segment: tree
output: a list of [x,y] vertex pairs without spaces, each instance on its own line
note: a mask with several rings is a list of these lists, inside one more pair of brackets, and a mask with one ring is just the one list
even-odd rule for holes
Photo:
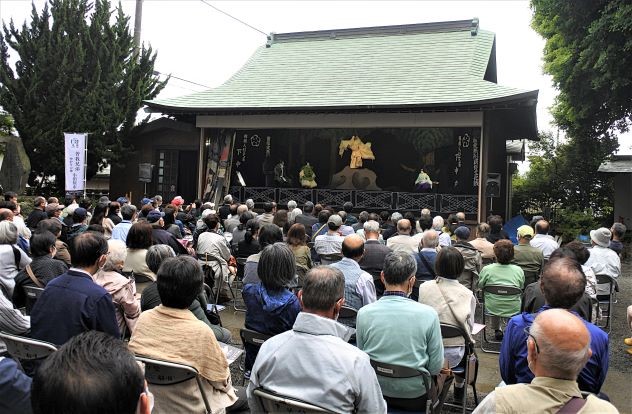
[[6,112],[0,109],[0,136],[4,136],[11,135],[14,130],[14,121],[12,116]]
[[[166,84],[153,75],[156,55],[150,47],[135,50],[129,28],[129,19],[119,7],[111,12],[109,0],[95,0],[94,5],[87,0],[50,0],[39,14],[33,5],[30,25],[25,22],[19,30],[13,22],[3,25],[3,34],[0,38],[0,104],[14,117],[15,125],[30,157],[34,176],[46,178],[55,175],[58,190],[64,186],[64,155],[63,132],[88,132],[88,177],[94,175],[101,167],[121,159],[132,147],[128,137],[136,122],[137,112],[144,100],[154,98]],[[10,48],[18,54],[14,72],[9,63]],[[114,13],[114,24],[109,22]]]
[[574,138],[601,139],[605,144],[612,145],[612,134],[618,131],[626,131],[629,126],[632,109],[632,32],[632,3],[628,0],[530,0],[533,13],[532,27],[546,40],[544,52],[544,71],[552,76],[559,93],[553,112],[556,122]]

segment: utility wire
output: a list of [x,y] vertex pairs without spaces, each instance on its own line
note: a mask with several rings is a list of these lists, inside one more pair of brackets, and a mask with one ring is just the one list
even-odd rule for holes
[[265,36],[269,35],[268,34],[261,30],[237,18],[224,11],[209,3],[204,0],[199,0],[203,3],[217,11],[229,17],[258,32],[264,35]]
[[189,83],[209,89],[212,87],[205,85],[195,82],[185,79],[178,77],[172,74],[171,75],[167,75],[155,70],[153,72],[154,75],[170,76],[169,77],[185,82]]

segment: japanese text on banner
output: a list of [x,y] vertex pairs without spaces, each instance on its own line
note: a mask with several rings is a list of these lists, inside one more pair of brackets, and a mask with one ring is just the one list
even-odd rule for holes
[[64,133],[65,141],[65,190],[68,192],[84,190],[85,164],[85,153],[87,134],[83,133]]

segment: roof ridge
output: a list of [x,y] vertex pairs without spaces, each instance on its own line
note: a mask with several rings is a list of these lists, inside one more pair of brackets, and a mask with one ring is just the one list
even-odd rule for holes
[[266,47],[269,47],[276,43],[282,43],[308,40],[329,39],[372,36],[394,35],[437,32],[470,31],[472,36],[477,36],[479,28],[479,18],[475,18],[467,20],[449,21],[396,25],[350,28],[283,33],[270,33]]

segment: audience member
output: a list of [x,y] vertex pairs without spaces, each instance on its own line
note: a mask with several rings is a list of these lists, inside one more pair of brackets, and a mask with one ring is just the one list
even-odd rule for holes
[[318,214],[316,223],[312,225],[312,229],[311,240],[313,242],[315,241],[316,237],[326,234],[328,230],[328,220],[331,214],[328,210],[321,210]]
[[164,229],[164,224],[163,213],[156,210],[152,210],[147,215],[147,221],[152,225],[152,244],[166,244],[173,248],[176,254],[188,254],[186,249],[177,239],[173,234],[165,230]]
[[490,226],[486,223],[480,223],[477,227],[476,238],[469,243],[476,248],[481,254],[482,259],[492,260],[494,259],[493,244],[487,240],[487,238],[491,231]]
[[79,235],[83,233],[87,230],[88,226],[85,222],[86,222],[88,213],[86,209],[81,207],[77,207],[72,214],[72,223],[67,232],[65,241],[69,246],[73,244],[73,240]]
[[392,251],[390,248],[379,242],[380,231],[379,224],[376,220],[369,220],[364,223],[363,227],[365,240],[364,247],[364,254],[358,263],[361,269],[368,273],[372,276],[377,296],[381,297],[384,291],[384,286],[380,277],[386,255]]
[[288,223],[291,225],[295,223],[295,218],[300,214],[302,214],[302,210],[298,207],[297,202],[294,200],[289,200],[288,203]]
[[344,237],[351,234],[355,234],[355,231],[352,226],[346,224],[347,214],[345,211],[340,211],[336,214],[341,218],[343,224],[340,227],[338,231],[340,235]]
[[247,255],[239,255],[239,243],[245,239],[245,235],[247,231],[247,225],[250,219],[251,220],[255,218],[250,212],[246,211],[239,216],[239,224],[232,230],[231,247],[235,253],[236,251],[238,257],[247,257]]
[[25,221],[27,227],[33,232],[36,228],[39,221],[47,219],[48,215],[46,214],[45,209],[47,202],[44,197],[38,196],[33,201],[33,209]]
[[182,230],[178,224],[176,224],[176,214],[178,207],[171,204],[167,204],[163,209],[162,213],[163,225],[163,229],[172,234],[175,238],[179,240],[183,238],[183,234]]
[[230,207],[233,203],[233,198],[231,194],[224,196],[223,203],[219,208],[217,213],[221,223],[222,223],[228,218],[231,213],[230,212]]
[[[68,268],[64,262],[54,259],[56,238],[53,234],[45,230],[36,230],[32,235],[30,242],[32,262],[19,272],[15,279],[15,286],[12,298],[14,305],[18,308],[24,307],[26,303],[26,295],[24,289],[26,286],[43,288],[52,280],[56,277],[66,272]],[[40,224],[44,222],[40,220]]]
[[[540,281],[527,285],[523,292],[521,312],[535,313],[545,306],[546,300],[543,293]],[[588,250],[578,241],[576,242],[582,249],[569,248],[570,243],[558,249],[551,254],[549,261],[566,257],[577,261],[581,264],[580,258],[585,261],[588,256]],[[593,321],[593,299],[584,290],[584,294],[574,303],[570,309],[584,319],[589,322]],[[586,277],[586,282],[588,282],[588,277]],[[584,284],[588,287],[588,283]]]
[[229,280],[230,276],[236,274],[236,269],[228,264],[231,258],[231,254],[228,242],[222,234],[218,233],[220,223],[220,219],[216,214],[211,214],[203,219],[208,229],[199,236],[196,251],[198,259],[200,264],[211,268],[214,279],[213,281],[206,281],[216,289],[221,289],[220,296],[223,296],[222,301],[229,301],[229,296],[224,281]]
[[0,221],[0,294],[4,294],[7,298],[11,298],[14,291],[15,279],[19,272],[27,267],[32,261],[23,250],[16,246],[18,239],[18,232],[16,226],[10,221]]
[[[376,292],[372,276],[361,269],[358,263],[364,254],[364,240],[359,236],[354,234],[344,238],[342,245],[342,250],[343,258],[339,261],[331,264],[330,266],[338,269],[343,273],[345,280],[345,301],[346,305],[354,309],[358,310],[367,305],[376,301]],[[341,319],[342,323],[355,327],[355,318],[349,319]]]
[[[208,298],[203,289],[189,307],[189,311],[199,320],[203,322],[210,327],[218,341],[230,344],[231,334],[229,330],[218,325],[212,324],[208,319],[206,310],[208,303]],[[159,268],[164,260],[171,257],[175,257],[175,252],[168,245],[154,245],[148,249],[146,257],[147,266],[153,274],[157,274]],[[141,310],[144,311],[155,308],[161,304],[160,296],[158,291],[157,282],[152,282],[143,290],[140,302]]]
[[559,244],[555,241],[553,237],[549,235],[549,223],[545,220],[538,220],[535,225],[535,235],[531,241],[530,240],[530,245],[537,248],[541,250],[543,254],[544,260],[548,260],[552,252],[559,248]]
[[523,271],[525,275],[525,286],[537,281],[544,263],[544,257],[542,251],[539,249],[530,245],[530,242],[534,236],[534,232],[530,225],[522,225],[517,230],[518,245],[514,247],[514,257],[511,263],[520,267]]
[[105,414],[113,413],[128,414],[149,414],[152,410],[153,401],[144,378],[143,371],[123,341],[99,332],[86,332],[71,339],[57,351],[46,358],[34,376],[32,384],[32,406],[34,414],[78,414],[82,413]]
[[273,203],[271,202],[265,202],[263,206],[264,213],[256,217],[257,220],[260,221],[260,225],[267,224],[273,224],[274,216],[274,212],[275,214],[276,210]]
[[419,241],[411,236],[412,227],[411,222],[407,219],[402,219],[397,222],[397,235],[394,235],[388,238],[386,245],[394,251],[400,251],[412,254],[418,253]]
[[439,214],[433,218],[432,225],[432,229],[437,232],[438,236],[438,245],[441,247],[446,247],[451,246],[451,239],[450,234],[444,231],[444,219]]
[[99,225],[103,227],[105,233],[104,234],[106,239],[110,239],[112,230],[114,226],[114,224],[111,219],[108,218],[109,208],[109,201],[108,204],[98,203],[95,207],[93,211],[93,215],[89,223],[91,225]]
[[[563,250],[569,250],[574,253],[576,259],[580,264],[586,278],[586,283],[585,294],[589,297],[592,304],[592,316],[590,321],[595,321],[598,316],[598,312],[599,308],[597,302],[597,283],[596,276],[592,268],[585,265],[590,256],[590,251],[581,241],[576,240],[566,244]],[[584,299],[583,297],[580,302]]]
[[121,212],[121,204],[117,201],[111,201],[109,204],[108,213],[107,218],[109,218],[115,226],[121,222],[122,221]]
[[306,236],[305,227],[299,223],[295,223],[290,228],[287,235],[287,243],[291,250],[295,258],[295,262],[297,267],[297,272],[304,275],[312,266],[311,253],[309,248],[306,243]]
[[318,219],[312,214],[314,209],[314,204],[308,200],[303,207],[303,212],[295,217],[295,223],[302,224],[305,226],[305,230],[308,237],[311,241],[312,231],[312,226],[318,222]]
[[352,225],[354,232],[356,232],[361,229],[363,228],[365,222],[369,220],[369,215],[368,211],[363,211],[359,213],[358,218],[358,222]]
[[[590,231],[592,246],[589,250],[590,254],[589,258],[584,265],[591,268],[596,275],[605,275],[609,276],[615,280],[621,275],[621,262],[618,254],[608,248],[611,236],[611,232],[606,228],[598,228],[600,229]],[[609,295],[609,289],[602,285],[597,285],[597,295]]]
[[253,254],[247,258],[244,268],[243,284],[259,283],[260,281],[258,274],[258,264],[260,257],[260,253],[266,246],[283,241],[283,235],[281,229],[277,226],[273,224],[264,224],[259,228],[258,235],[258,243],[261,250],[257,253]]
[[117,224],[116,224],[112,230],[112,239],[121,241],[126,243],[128,233],[135,219],[137,212],[136,206],[129,204],[124,204],[120,209],[122,220]]
[[[437,278],[421,285],[419,289],[419,302],[430,306],[437,312],[440,323],[456,326],[466,332],[470,340],[474,342],[471,332],[473,328],[477,301],[472,291],[457,280],[465,269],[465,261],[459,250],[453,247],[448,247],[443,249],[438,253],[436,262]],[[450,368],[469,363],[464,359],[465,351],[465,343],[462,337],[443,339],[444,355]],[[459,402],[463,397],[464,391],[463,387],[465,382],[462,377],[457,377],[455,383],[455,397]]]
[[627,230],[625,225],[621,223],[614,223],[610,230],[612,234],[612,240],[610,241],[609,248],[611,249],[620,256],[621,256],[624,247],[623,242],[624,237]]
[[390,219],[384,221],[382,233],[383,240],[386,241],[392,236],[397,233],[397,224],[403,217],[400,212],[395,212],[390,215]]
[[[290,249],[282,241],[268,246],[262,251],[258,265],[258,272],[261,282],[254,284],[249,284],[244,287],[242,293],[247,310],[245,318],[245,328],[267,335],[275,335],[291,329],[301,308],[298,299],[287,287],[293,280],[296,272],[295,259]],[[245,364],[245,372],[250,371],[255,361],[259,348],[249,344],[245,344],[246,355]]]
[[470,235],[470,229],[465,226],[459,226],[454,231],[455,240],[453,246],[462,254],[464,261],[464,268],[462,274],[458,277],[459,282],[472,291],[477,291],[477,284],[482,265],[482,260],[480,252],[468,242]]
[[62,262],[69,266],[71,265],[71,259],[68,246],[66,243],[61,240],[62,234],[62,224],[58,220],[52,219],[46,219],[48,220],[43,220],[38,223],[37,231],[48,231],[52,233],[56,237],[55,246],[55,252],[54,259]]
[[601,413],[615,413],[619,412],[609,402],[602,400],[594,395],[588,395],[584,401],[576,380],[591,355],[591,336],[584,322],[574,315],[562,309],[551,309],[540,312],[525,334],[527,351],[526,359],[529,369],[535,377],[530,384],[515,384],[497,388],[485,398],[475,410],[473,414],[488,413],[530,412],[547,413],[570,412]]
[[[334,215],[329,216],[327,223],[327,234],[319,235],[315,238],[314,249],[318,255],[339,254],[342,250],[342,243],[344,238],[338,233],[339,229],[342,225],[342,218],[338,215],[334,214]],[[319,233],[317,232],[313,234]]]
[[[202,269],[195,259],[189,256],[178,257],[165,259],[159,269],[157,276],[157,285],[162,304],[141,314],[128,346],[135,354],[162,360],[184,363],[197,369],[201,378],[201,385],[205,391],[211,407],[217,411],[230,407],[242,408],[231,382],[230,373],[227,360],[211,329],[192,314],[188,308],[202,290],[203,282]],[[193,413],[205,412],[195,378],[181,383],[167,387],[155,387],[156,407],[153,412],[157,414],[186,412]]]
[[36,302],[31,313],[32,330],[30,334],[33,338],[61,345],[77,334],[90,330],[102,331],[118,338],[120,334],[111,297],[105,289],[93,282],[92,276],[104,265],[107,258],[108,248],[107,242],[103,236],[93,233],[84,233],[75,238],[71,252],[72,256],[72,267],[65,273],[49,282],[40,297]]
[[32,380],[20,368],[18,364],[12,359],[0,355],[0,413],[24,414],[28,414],[32,413],[31,404],[31,388]]
[[493,215],[489,217],[487,222],[490,227],[490,232],[488,236],[487,235],[487,240],[491,243],[495,244],[498,240],[509,240],[509,236],[507,232],[503,228],[503,220],[501,216],[497,215]]
[[[484,267],[481,271],[478,286],[481,290],[487,285],[508,286],[524,289],[524,274],[521,268],[515,265],[510,264],[514,254],[514,247],[510,240],[499,240],[494,245],[494,252],[498,262]],[[500,317],[509,318],[520,312],[521,303],[521,299],[520,295],[498,295],[490,293],[485,293],[484,297],[486,310],[493,315],[491,318],[491,326],[495,331],[495,336],[497,340],[501,340],[503,335],[500,325]]]
[[137,319],[141,312],[139,300],[136,297],[136,289],[133,277],[129,279],[120,274],[126,261],[127,251],[125,243],[119,240],[111,240],[108,241],[108,255],[104,266],[93,275],[94,282],[105,289],[111,296],[115,311],[117,321],[120,332],[133,332]]
[[[237,252],[236,257],[243,258],[247,258],[252,255],[256,254],[260,252],[260,246],[258,240],[258,236],[260,228],[259,223],[256,219],[252,218],[247,221],[244,227],[244,232],[243,239],[238,241],[237,248]],[[251,213],[246,213],[241,217],[248,217]],[[236,231],[239,231],[239,226]]]
[[283,234],[286,234],[289,228],[289,223],[288,214],[287,210],[281,209],[280,209],[275,212],[274,217],[272,223],[273,224],[277,226],[282,230]]
[[[540,287],[545,297],[546,305],[539,309],[536,314],[523,313],[512,318],[507,325],[506,333],[501,346],[501,353],[499,359],[501,376],[507,384],[524,383],[530,383],[534,377],[533,373],[529,368],[526,342],[528,329],[538,314],[542,314],[548,309],[570,310],[573,305],[582,297],[586,281],[578,262],[570,257],[553,258],[545,267],[540,282]],[[605,380],[608,369],[608,335],[592,323],[582,320],[590,335],[592,353],[587,361],[578,368],[579,378],[575,375],[581,390],[598,394]]]
[[232,233],[239,224],[240,222],[240,217],[244,211],[247,211],[247,207],[245,205],[231,204],[230,209],[230,217],[223,221],[224,228],[224,232],[233,234]]
[[[427,372],[431,375],[438,374],[444,363],[444,352],[438,316],[436,311],[428,306],[408,299],[415,282],[416,265],[412,255],[404,252],[392,252],[386,257],[381,278],[386,288],[383,297],[376,302],[360,309],[357,318],[357,343],[359,348],[368,354],[371,360],[413,368]],[[418,410],[426,405],[426,390],[422,376],[407,378],[393,378],[378,376],[382,392],[390,408],[396,408],[406,410]],[[399,320],[405,323],[392,323]]]
[[256,388],[261,387],[269,391],[300,399],[331,411],[340,412],[386,413],[386,405],[382,397],[375,373],[366,354],[348,343],[353,331],[335,321],[344,301],[345,280],[341,272],[333,267],[319,266],[309,271],[299,297],[303,310],[298,316],[291,330],[275,336],[262,345],[252,371],[248,388],[248,401],[252,412],[264,412],[262,405],[253,392]]
[[[28,334],[31,326],[30,317],[22,314],[4,294],[0,293],[0,331],[23,336]],[[0,337],[0,357],[8,356],[7,349],[4,342]],[[0,400],[0,408],[1,406],[1,399]]]
[[[414,256],[417,265],[416,272],[416,282],[423,283],[432,280],[436,278],[435,265],[435,261],[437,256],[438,238],[438,233],[433,229],[423,231],[421,241],[418,252]],[[413,291],[411,298],[416,301],[418,298],[418,292]]]
[[150,281],[156,281],[155,273],[148,268],[146,261],[146,257],[148,250],[152,245],[152,229],[151,224],[143,221],[139,221],[131,226],[126,239],[127,252],[123,272],[127,274],[133,274],[135,278],[139,278],[139,282],[135,283],[137,292],[142,293],[147,284],[147,279]]

